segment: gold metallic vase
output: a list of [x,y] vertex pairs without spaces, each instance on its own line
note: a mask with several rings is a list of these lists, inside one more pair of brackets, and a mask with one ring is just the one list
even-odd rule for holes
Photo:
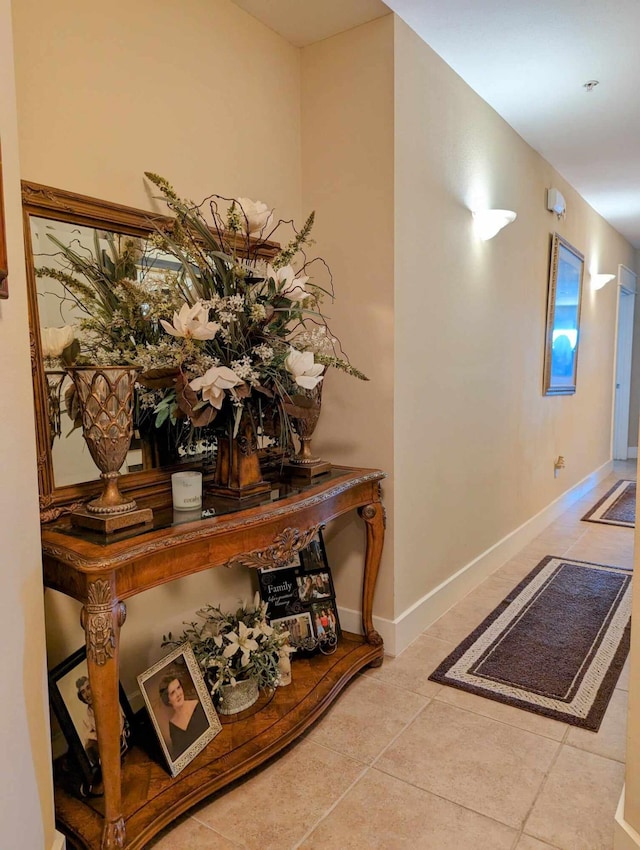
[[[98,522],[94,525],[90,521],[75,523],[110,532],[129,525],[150,521],[150,511],[137,511],[136,501],[121,494],[118,486],[119,472],[128,452],[133,432],[133,393],[138,367],[130,366],[84,366],[71,368],[69,372],[75,385],[82,418],[83,435],[93,460],[100,471],[104,486],[100,496],[87,504],[85,509],[75,513],[83,518],[95,517]],[[102,523],[98,520],[121,517],[121,521]]]
[[295,395],[291,397],[291,404],[285,405],[294,431],[299,441],[299,450],[284,466],[285,472],[294,477],[302,477],[310,479],[331,470],[331,464],[323,460],[312,452],[311,445],[311,440],[320,416],[321,409],[322,387],[322,381],[314,390],[308,391],[306,395]]

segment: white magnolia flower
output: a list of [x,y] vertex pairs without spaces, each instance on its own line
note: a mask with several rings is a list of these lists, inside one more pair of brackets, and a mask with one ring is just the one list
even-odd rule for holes
[[314,389],[322,379],[322,373],[325,367],[314,362],[314,356],[312,352],[301,352],[292,347],[284,362],[285,368],[293,375],[295,383],[306,389]]
[[303,301],[313,295],[304,287],[310,277],[303,275],[296,278],[296,272],[290,264],[276,270],[269,265],[267,266],[267,276],[273,279],[278,289],[278,294],[284,296],[290,300],[296,302]]
[[62,353],[73,341],[75,337],[74,327],[70,326],[64,326],[60,328],[54,327],[46,327],[41,329],[42,349],[43,358],[59,357]]
[[173,319],[173,325],[164,319],[159,320],[166,332],[176,337],[193,338],[201,340],[212,339],[221,327],[218,323],[208,321],[208,309],[199,301],[192,306],[184,303],[179,312],[174,312]]
[[212,366],[205,374],[192,380],[189,385],[196,392],[202,390],[202,396],[203,400],[207,401],[214,407],[219,410],[223,403],[225,391],[230,389],[244,382],[240,379],[237,374],[227,367],[223,366]]
[[262,201],[254,201],[248,198],[237,198],[236,203],[241,207],[241,213],[240,217],[242,229],[250,235],[260,234],[264,229],[270,225],[273,217],[272,211]]
[[253,638],[254,630],[248,627],[240,620],[238,628],[238,632],[230,632],[225,635],[230,644],[223,650],[223,656],[227,658],[232,658],[239,650],[242,653],[241,666],[247,666],[250,661],[250,655],[252,651],[258,650],[258,643]]

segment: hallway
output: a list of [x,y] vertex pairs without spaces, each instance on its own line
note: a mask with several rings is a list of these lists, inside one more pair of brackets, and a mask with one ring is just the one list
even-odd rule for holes
[[546,554],[632,568],[634,529],[581,522],[580,518],[619,478],[636,478],[636,462],[615,462],[613,473],[563,514],[525,548],[443,616],[396,659],[386,658],[382,669],[366,671],[343,693],[329,713],[285,754],[217,798],[202,805],[152,843],[153,850],[323,850],[328,847],[355,850],[612,850],[613,820],[624,779],[625,731],[628,679],[627,662],[597,734],[428,681],[428,675]]

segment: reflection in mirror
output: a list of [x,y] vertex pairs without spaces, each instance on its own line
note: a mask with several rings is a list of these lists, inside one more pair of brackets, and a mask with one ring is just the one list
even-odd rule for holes
[[[75,388],[63,368],[71,362],[108,364],[139,363],[145,359],[147,342],[156,346],[163,332],[157,323],[147,320],[147,315],[161,313],[169,319],[176,307],[168,293],[176,290],[166,286],[166,277],[178,273],[178,264],[154,246],[153,237],[136,237],[31,215],[30,231],[37,290],[37,298],[49,415],[51,455],[55,488],[96,479],[96,468],[86,447],[75,401]],[[134,441],[120,473],[138,472],[191,460],[211,448],[206,444],[192,445],[186,426],[167,419],[163,427],[156,428],[153,409],[159,399],[154,390],[139,386],[136,390]],[[161,309],[150,309],[152,303]]]
[[544,394],[549,395],[565,395],[575,393],[576,387],[581,297],[584,262],[584,256],[558,234],[553,235],[548,300],[547,324],[544,377]]

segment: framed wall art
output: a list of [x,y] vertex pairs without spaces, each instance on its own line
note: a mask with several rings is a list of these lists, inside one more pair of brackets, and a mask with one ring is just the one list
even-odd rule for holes
[[6,242],[5,219],[3,183],[2,160],[2,152],[0,143],[0,299],[5,299],[9,297],[8,286],[8,276],[7,253]]
[[[86,648],[82,647],[49,672],[49,690],[51,707],[68,745],[69,752],[81,774],[78,790],[82,796],[90,795],[93,787],[100,779],[101,772],[92,695],[88,677],[86,654]],[[134,724],[134,716],[122,687],[120,686],[120,709],[121,753],[123,757],[129,746],[131,734]]]
[[576,393],[578,351],[580,332],[580,320],[581,300],[584,271],[584,256],[561,236],[556,233],[552,235],[547,307],[543,391],[544,395],[568,395]]
[[177,775],[221,731],[222,726],[203,678],[191,645],[187,642],[172,651],[143,673],[137,677],[141,692],[155,732],[172,777]]

